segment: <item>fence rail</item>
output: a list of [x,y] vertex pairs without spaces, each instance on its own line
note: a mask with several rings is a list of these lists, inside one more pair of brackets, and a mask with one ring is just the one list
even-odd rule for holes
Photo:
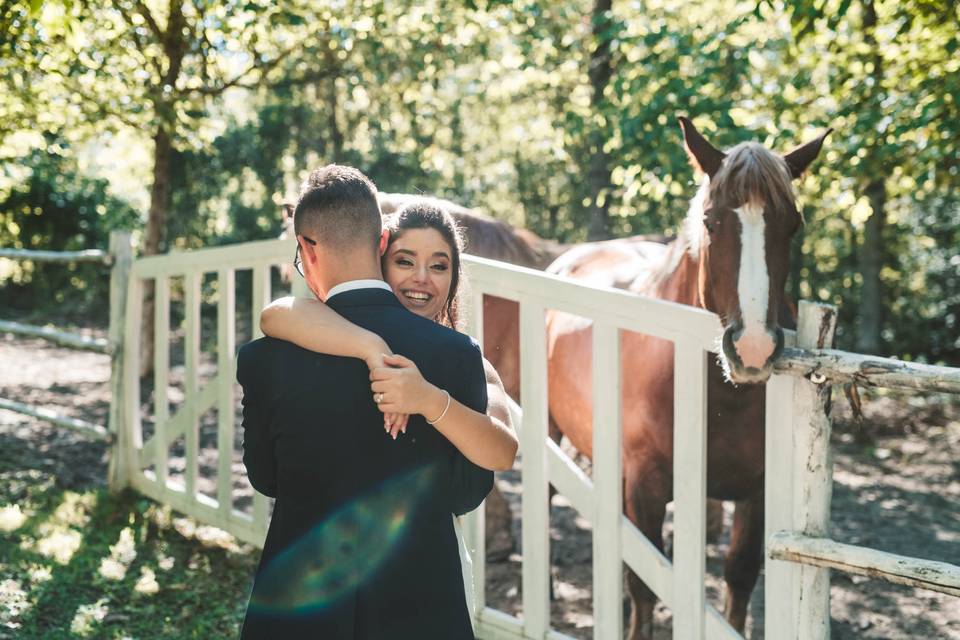
[[87,262],[108,265],[112,264],[113,259],[110,253],[99,250],[87,250],[70,252],[58,251],[46,251],[15,249],[5,249],[0,249],[0,258],[4,258],[16,260],[28,260],[36,262],[55,262],[70,263]]
[[90,337],[77,333],[65,332],[49,327],[33,325],[12,321],[0,320],[0,331],[22,336],[40,338],[61,346],[79,350],[91,351],[106,354],[112,353],[113,347],[107,339]]
[[927,391],[960,394],[960,369],[909,362],[888,358],[850,353],[831,349],[816,349],[786,348],[775,364],[776,372],[805,377],[819,383],[830,383],[835,384],[852,382],[864,386]]
[[815,538],[792,532],[778,532],[771,537],[767,545],[770,558],[819,567],[841,570],[848,573],[881,579],[890,582],[939,592],[960,597],[960,567],[949,563],[919,559],[837,542],[828,538]]
[[86,262],[110,266],[110,323],[108,339],[96,338],[73,332],[61,331],[55,328],[32,325],[13,321],[0,320],[0,331],[22,336],[40,338],[67,348],[103,353],[111,357],[111,396],[107,427],[64,415],[45,407],[37,407],[6,399],[0,399],[0,408],[30,416],[74,431],[88,437],[112,444],[108,473],[111,489],[117,490],[123,487],[116,482],[115,467],[119,454],[116,435],[120,410],[119,403],[121,398],[119,356],[123,339],[122,326],[122,310],[124,306],[129,268],[132,259],[131,236],[128,232],[115,231],[110,234],[109,251],[91,250],[71,252],[0,249],[0,258],[41,262],[78,263]]
[[2,398],[0,398],[0,408],[33,417],[55,425],[67,428],[92,438],[112,443],[113,437],[103,426],[60,414],[44,407],[37,407]]

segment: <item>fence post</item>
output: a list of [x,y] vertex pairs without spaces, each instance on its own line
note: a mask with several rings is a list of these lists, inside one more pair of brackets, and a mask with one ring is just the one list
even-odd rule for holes
[[109,250],[112,260],[110,283],[110,309],[108,343],[110,347],[111,367],[111,396],[108,423],[108,427],[112,440],[109,456],[108,477],[108,485],[111,492],[119,492],[129,483],[129,470],[125,466],[121,446],[122,442],[121,431],[130,426],[123,423],[123,406],[124,392],[122,363],[124,359],[124,332],[126,301],[132,258],[131,233],[124,231],[112,231],[109,240]]
[[796,618],[794,614],[793,574],[801,568],[796,564],[771,558],[767,550],[772,535],[780,531],[791,530],[793,526],[794,479],[791,470],[794,459],[794,426],[793,417],[794,389],[798,381],[794,376],[774,374],[766,384],[765,413],[765,485],[764,580],[764,637],[789,639],[796,637]]
[[[831,423],[827,412],[830,400],[831,387],[813,373],[808,379],[798,379],[794,386],[794,463],[793,530],[814,537],[827,537],[829,533],[830,513],[832,493],[832,458],[830,448]],[[793,574],[794,611],[796,616],[796,638],[807,640],[827,640],[830,636],[830,570],[802,564]],[[805,349],[819,349],[832,347],[836,322],[836,308],[829,305],[800,301],[797,339],[798,347]]]

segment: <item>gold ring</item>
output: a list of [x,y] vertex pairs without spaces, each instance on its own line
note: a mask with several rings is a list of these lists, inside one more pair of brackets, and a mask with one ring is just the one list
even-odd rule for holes
[[374,399],[375,403],[380,404],[383,398],[383,394],[379,392],[374,395]]

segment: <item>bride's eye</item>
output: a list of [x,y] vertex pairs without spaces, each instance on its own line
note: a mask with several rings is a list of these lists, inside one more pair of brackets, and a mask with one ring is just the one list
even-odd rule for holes
[[399,265],[400,266],[412,266],[412,261],[407,258],[402,257],[395,260],[395,264]]
[[447,271],[449,267],[447,264],[441,263],[437,263],[432,266],[433,269],[437,271],[443,272]]

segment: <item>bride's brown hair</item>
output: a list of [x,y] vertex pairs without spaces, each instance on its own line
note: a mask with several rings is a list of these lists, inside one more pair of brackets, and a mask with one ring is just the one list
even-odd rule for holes
[[405,206],[393,214],[384,218],[384,226],[390,233],[388,248],[408,229],[433,229],[441,235],[450,247],[451,259],[451,280],[450,289],[445,305],[436,320],[439,323],[454,329],[459,329],[459,289],[461,281],[461,255],[464,245],[462,232],[452,215],[444,209],[430,202],[416,202]]

